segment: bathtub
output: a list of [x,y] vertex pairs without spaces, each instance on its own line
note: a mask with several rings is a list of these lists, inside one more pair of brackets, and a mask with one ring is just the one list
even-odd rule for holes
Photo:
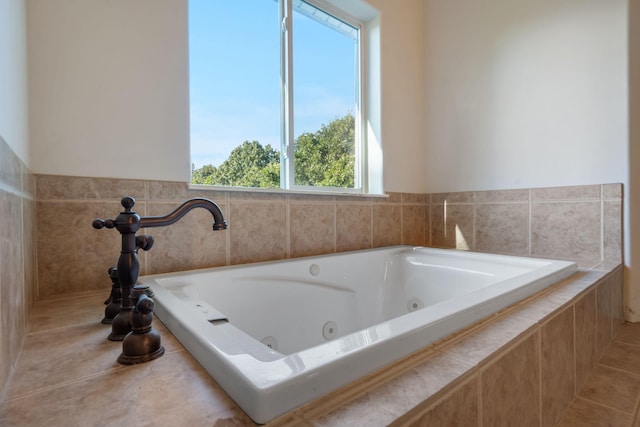
[[405,246],[383,248],[270,262],[215,268],[141,277],[139,282],[149,285],[154,293],[156,315],[220,385],[255,422],[264,423],[399,359],[540,291],[575,272],[578,268],[571,262],[484,254],[462,251]]

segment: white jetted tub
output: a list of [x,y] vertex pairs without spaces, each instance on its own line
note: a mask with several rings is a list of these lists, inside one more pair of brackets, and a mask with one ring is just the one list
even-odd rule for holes
[[263,423],[422,348],[540,291],[575,272],[577,268],[573,262],[493,255],[462,251],[404,246],[391,247],[270,262],[215,268],[141,277],[140,282],[149,285],[155,294],[155,313],[189,351],[254,421]]

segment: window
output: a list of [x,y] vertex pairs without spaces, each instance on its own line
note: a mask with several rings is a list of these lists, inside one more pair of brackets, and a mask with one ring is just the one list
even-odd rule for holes
[[362,58],[363,36],[362,23],[325,0],[189,0],[189,44],[192,183],[257,188],[273,188],[351,192],[368,192],[364,118]]

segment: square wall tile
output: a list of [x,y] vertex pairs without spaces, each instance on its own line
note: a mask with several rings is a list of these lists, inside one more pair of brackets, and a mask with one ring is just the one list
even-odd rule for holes
[[289,205],[290,227],[290,253],[291,257],[298,257],[331,253],[335,252],[336,208],[334,203],[315,203],[303,204],[293,203]]
[[[96,231],[92,226],[93,219],[115,217],[122,208],[118,201],[104,202],[76,202],[72,201],[56,202],[38,201],[37,208],[38,292],[40,297],[48,297],[55,295],[104,289],[108,293],[112,285],[107,274],[108,268],[117,264],[121,249],[121,236],[117,230],[104,228]],[[63,218],[64,225],[60,226]]]
[[230,264],[240,264],[254,262],[284,259],[288,256],[286,224],[287,226],[287,207],[285,202],[250,201],[246,202],[239,201],[229,203],[228,211],[226,217],[229,227],[228,231],[230,242]]
[[371,248],[372,234],[372,207],[367,204],[349,204],[337,203],[336,208],[336,251],[339,252],[354,250]]
[[475,249],[479,251],[488,252],[527,255],[529,251],[529,204],[480,204],[476,206]]
[[431,245],[438,247],[464,249],[474,249],[474,205],[447,205],[431,205]]
[[527,426],[536,427],[540,426],[540,370],[539,366],[540,354],[539,336],[537,331],[512,348],[481,372],[480,382],[482,425],[487,426],[511,425],[514,420],[519,420],[519,426],[523,427]]
[[542,388],[542,426],[554,426],[573,399],[575,394],[574,349],[574,319],[573,306],[571,306],[547,322],[541,329],[541,366]]
[[477,377],[474,378],[461,386],[445,398],[431,407],[421,416],[416,420],[408,424],[410,427],[433,426],[461,426],[470,427],[479,425],[478,384]]
[[576,391],[580,389],[585,382],[591,370],[597,361],[597,354],[596,305],[596,290],[591,290],[575,303],[575,352],[576,358],[575,362],[576,378]]
[[401,227],[399,226],[402,213],[401,206],[397,205],[374,204],[372,208],[373,219],[372,222],[372,246],[375,247],[398,245],[402,243],[402,238]]
[[425,245],[425,217],[426,207],[423,205],[402,205],[402,244],[421,246]]
[[599,202],[533,203],[531,209],[531,244],[532,254],[547,257],[557,257],[563,259],[583,259],[596,260],[601,259],[600,246],[601,238],[601,223],[600,218],[601,206]]
[[612,338],[612,305],[611,276],[609,275],[597,285],[596,292],[596,298],[597,302],[596,306],[597,314],[597,355],[599,359],[602,356],[610,342]]

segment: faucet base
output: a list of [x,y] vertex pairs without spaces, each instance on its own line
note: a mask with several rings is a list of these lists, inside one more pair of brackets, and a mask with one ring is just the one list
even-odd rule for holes
[[109,296],[104,303],[106,305],[105,310],[105,315],[101,322],[103,324],[112,324],[114,318],[118,315],[122,301],[121,289],[117,271],[117,268],[112,266],[108,270],[108,274],[111,280],[112,284],[112,288]]
[[119,314],[120,310],[120,302],[110,302],[105,308],[105,312],[104,317],[101,321],[102,324],[111,324],[113,323],[113,319]]
[[134,330],[124,338],[122,346],[122,352],[117,361],[122,364],[129,365],[147,362],[158,358],[164,354],[165,350],[161,343],[161,338],[159,332],[153,328],[149,327],[142,331]]
[[123,341],[127,334],[131,333],[131,322],[133,307],[129,306],[130,307],[120,307],[119,313],[115,316],[111,323],[112,330],[108,337],[108,340],[113,341]]
[[130,356],[123,353],[117,359],[120,364],[129,365],[143,363],[154,360],[158,358],[163,355],[165,351],[164,347],[160,347],[160,348],[149,354],[133,356]]

